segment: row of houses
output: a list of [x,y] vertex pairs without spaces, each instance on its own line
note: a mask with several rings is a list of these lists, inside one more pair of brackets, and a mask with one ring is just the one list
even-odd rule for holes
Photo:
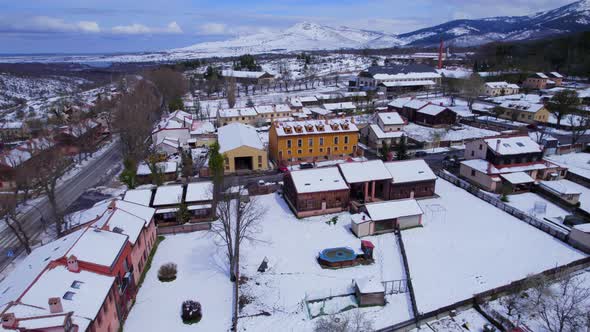
[[388,104],[388,110],[397,112],[406,119],[417,124],[433,127],[443,127],[452,125],[457,122],[457,113],[450,108],[427,101],[408,97],[406,98],[399,98],[394,100]]
[[35,138],[27,140],[12,148],[3,150],[0,154],[0,190],[4,191],[14,189],[16,184],[15,179],[20,170],[31,168],[39,167],[43,159],[51,154],[56,153],[72,157],[93,151],[98,143],[107,136],[98,122],[91,120],[85,120],[83,122],[60,127],[55,129],[51,136]]
[[154,129],[151,136],[152,142],[157,151],[166,155],[177,153],[180,147],[187,147],[208,146],[216,140],[215,129],[211,122],[198,120],[191,114],[181,110],[177,110],[162,119]]
[[[298,217],[305,217],[338,212],[347,210],[368,215],[353,222],[353,230],[359,237],[392,230],[398,226],[403,228],[419,226],[421,213],[407,215],[401,214],[396,217],[389,217],[400,212],[397,205],[413,205],[416,198],[430,197],[435,194],[435,188],[436,176],[423,160],[415,160],[388,162],[377,160],[359,162],[346,162],[334,167],[329,167],[295,171],[288,173],[284,179],[284,196],[289,206]],[[398,218],[411,216],[414,222],[407,222],[401,225],[393,220]],[[371,213],[376,206],[380,206],[379,210],[386,210],[385,217],[379,217],[377,213]],[[361,220],[371,223],[365,226],[359,226]],[[405,203],[393,203],[393,201],[399,201],[410,200]]]
[[388,99],[392,99],[401,93],[413,92],[433,89],[440,86],[442,81],[442,76],[431,66],[423,64],[409,64],[405,65],[387,64],[384,66],[372,66],[365,70],[359,73],[356,79],[349,82],[349,90],[354,91],[376,91],[382,93]]
[[157,239],[153,208],[117,199],[112,199],[98,203],[88,210],[75,214],[75,225],[68,235],[35,249],[4,279],[0,282],[1,324],[0,331],[116,331],[120,329],[131,308],[138,289],[138,283]]

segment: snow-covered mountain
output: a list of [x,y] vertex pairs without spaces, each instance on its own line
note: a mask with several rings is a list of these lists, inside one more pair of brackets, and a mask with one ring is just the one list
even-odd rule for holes
[[527,16],[495,17],[471,20],[456,20],[432,27],[398,35],[375,31],[351,28],[343,26],[335,27],[306,22],[300,23],[280,32],[262,33],[239,37],[232,40],[202,43],[170,51],[176,54],[231,56],[249,53],[287,52],[291,51],[375,48],[383,48],[399,46],[428,46],[437,44],[442,36],[447,44],[462,46],[478,45],[495,41],[510,41],[536,39],[554,35],[586,30],[590,30],[590,0],[582,0],[559,8]]

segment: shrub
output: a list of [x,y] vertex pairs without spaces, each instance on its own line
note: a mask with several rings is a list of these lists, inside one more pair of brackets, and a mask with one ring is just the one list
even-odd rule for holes
[[172,281],[176,279],[177,271],[177,265],[174,263],[166,263],[161,266],[158,271],[158,279],[163,282],[168,282]]
[[502,202],[509,202],[509,199],[507,195],[505,194],[503,194],[500,199]]
[[182,303],[181,312],[181,316],[183,323],[188,324],[192,324],[197,323],[201,320],[202,316],[201,304],[198,301],[187,300]]

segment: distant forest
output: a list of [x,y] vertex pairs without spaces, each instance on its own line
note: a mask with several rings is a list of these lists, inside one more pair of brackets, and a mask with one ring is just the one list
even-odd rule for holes
[[477,52],[477,56],[475,60],[474,69],[489,71],[519,69],[525,71],[557,71],[568,75],[590,77],[590,31],[560,37],[547,39],[523,42],[493,43],[481,46]]

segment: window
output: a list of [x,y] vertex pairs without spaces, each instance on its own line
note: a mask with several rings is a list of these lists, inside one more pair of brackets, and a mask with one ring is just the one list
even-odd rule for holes
[[475,170],[471,170],[471,176],[475,176],[476,175],[476,171]]
[[298,150],[297,151],[297,152],[299,155],[302,154],[302,150],[300,149]]
[[325,138],[321,137],[319,139],[319,145],[322,146],[324,145],[324,139]]
[[348,136],[344,136],[344,143],[347,144],[349,143],[349,137]]
[[73,300],[73,298],[75,294],[75,292],[69,291],[67,291],[63,296],[62,298],[66,300]]
[[287,154],[290,155],[292,154],[290,149],[289,151],[288,149]]
[[322,148],[320,148],[319,151],[321,153],[323,153],[324,149]]
[[483,148],[483,144],[480,144],[479,146],[479,150],[482,150]]
[[309,149],[308,152],[311,154],[313,154],[313,149]]
[[310,147],[314,146],[313,145],[313,138],[309,138],[308,141],[309,148]]
[[71,284],[71,288],[77,289],[81,289],[80,288],[83,283],[83,282],[76,280]]
[[471,156],[474,156],[474,151],[472,149],[471,154]]
[[302,147],[302,139],[298,139],[297,141],[297,145],[298,147]]
[[334,148],[334,151],[338,151],[338,147],[336,145]]
[[334,144],[339,144],[339,138],[340,137],[336,136],[334,138]]
[[292,141],[291,140],[287,140],[287,148],[291,148],[292,146]]

